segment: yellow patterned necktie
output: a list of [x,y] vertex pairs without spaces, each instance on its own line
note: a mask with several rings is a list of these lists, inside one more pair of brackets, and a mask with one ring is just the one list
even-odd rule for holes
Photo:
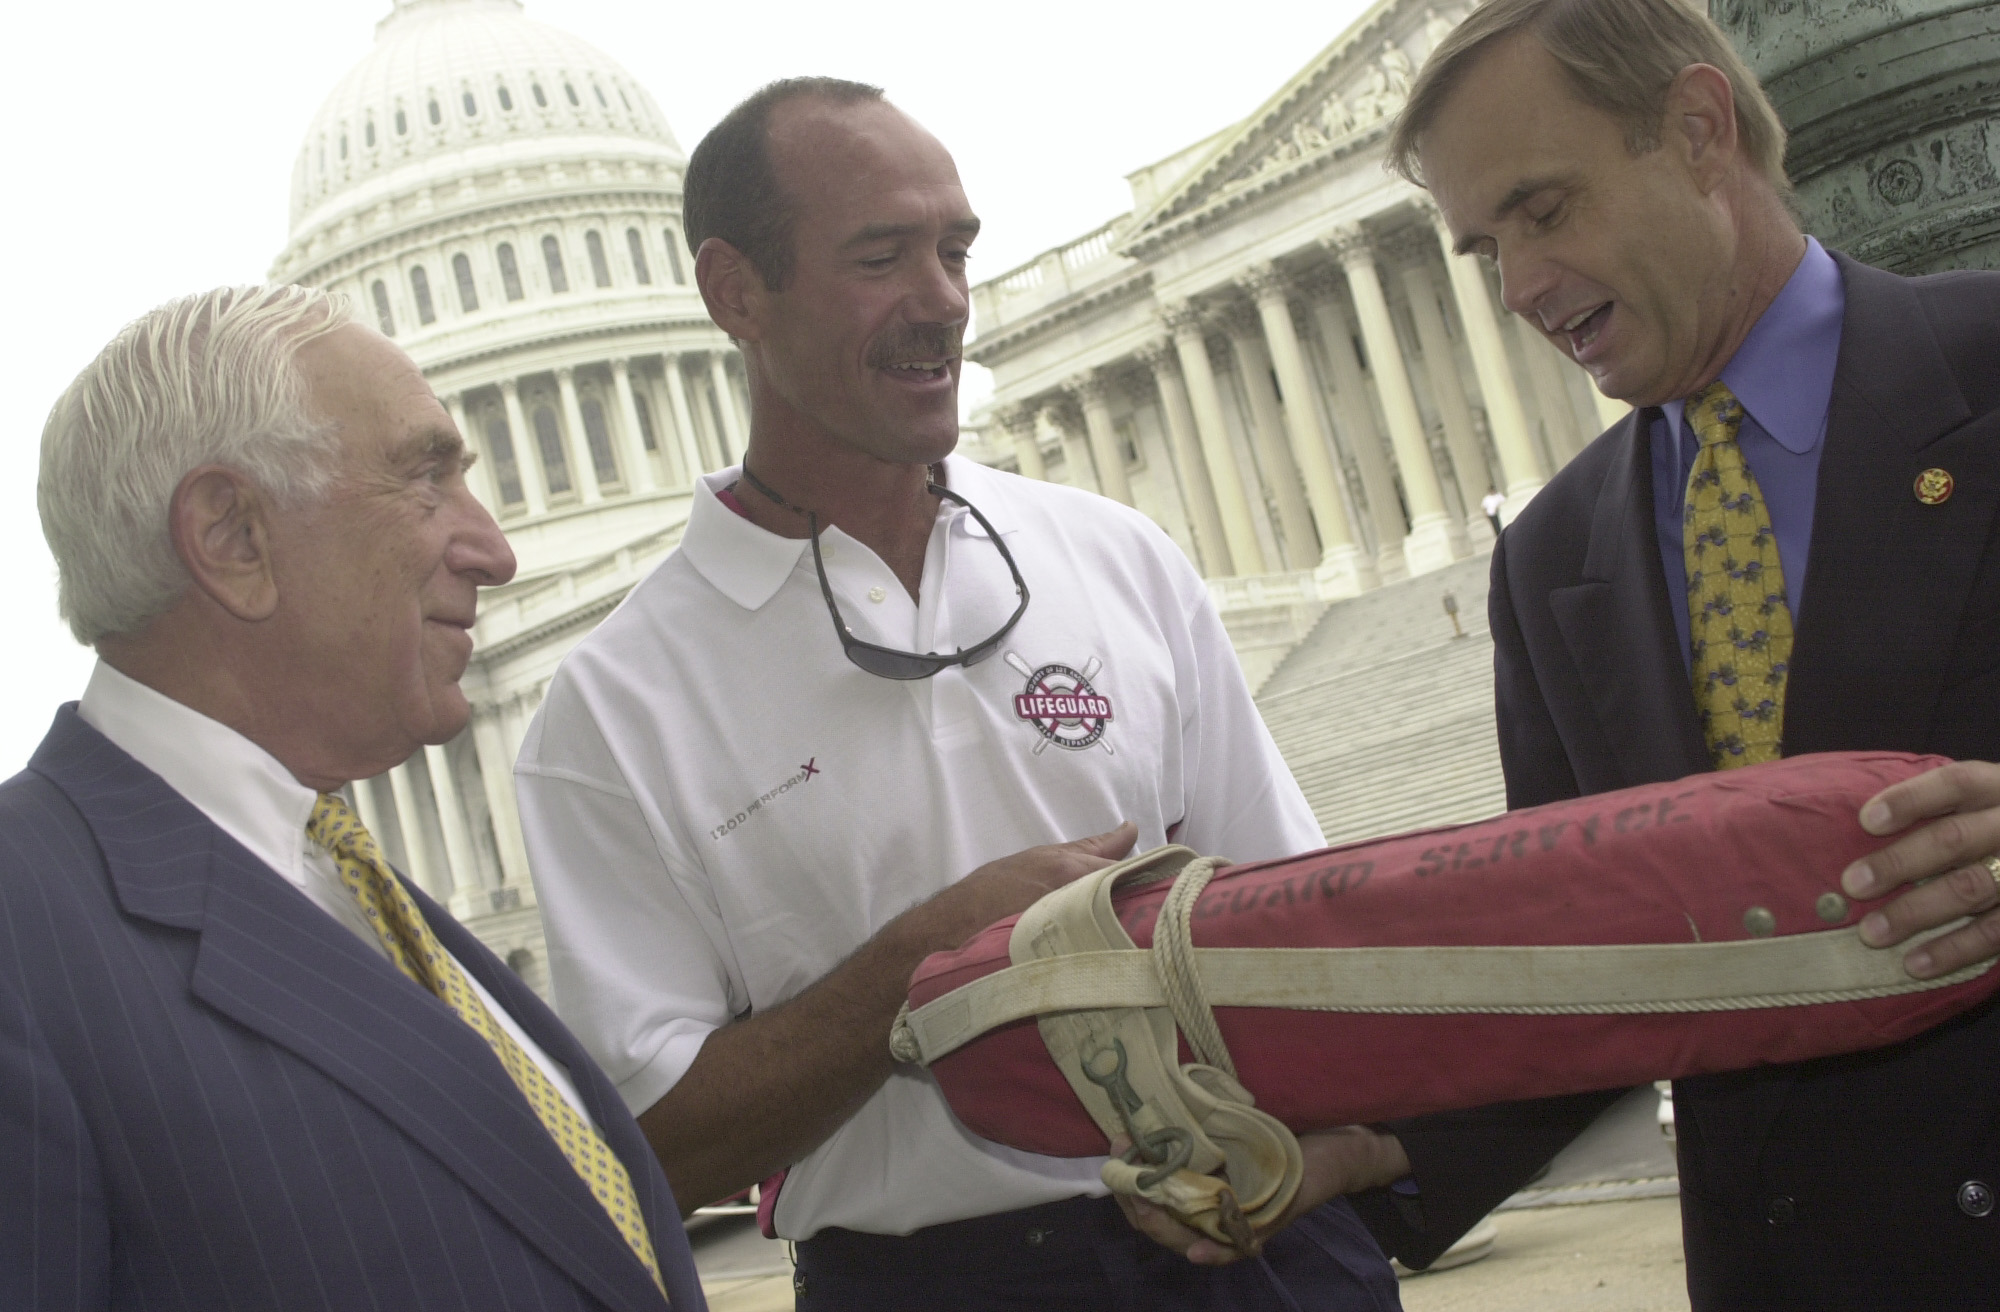
[[488,1043],[552,1137],[664,1293],[656,1256],[628,1173],[594,1127],[561,1095],[538,1065],[496,1021],[431,930],[414,901],[380,855],[376,842],[342,796],[322,793],[307,826],[307,836],[333,855],[342,879],[397,968],[438,997]]
[[1714,768],[1725,769],[1773,760],[1781,756],[1784,697],[1794,634],[1779,553],[1767,505],[1736,439],[1745,413],[1742,403],[1718,380],[1688,399],[1684,415],[1700,443],[1687,486],[1683,539],[1687,572],[1693,695]]

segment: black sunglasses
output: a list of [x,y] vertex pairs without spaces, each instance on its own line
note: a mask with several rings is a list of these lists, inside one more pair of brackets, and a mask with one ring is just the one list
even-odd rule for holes
[[808,512],[810,541],[818,580],[845,654],[852,663],[874,676],[898,680],[916,680],[930,677],[954,665],[972,666],[990,655],[1026,612],[1030,596],[1025,580],[1000,534],[979,510],[965,498],[934,482],[928,484],[928,492],[964,507],[982,527],[1008,565],[1020,602],[1010,618],[991,636],[974,645],[949,654],[906,652],[862,641],[851,633],[839,610],[827,576],[821,554],[816,513]]

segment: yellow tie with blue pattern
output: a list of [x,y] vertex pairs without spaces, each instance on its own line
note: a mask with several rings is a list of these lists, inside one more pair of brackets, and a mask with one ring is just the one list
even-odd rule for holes
[[1773,760],[1781,756],[1784,697],[1794,637],[1782,566],[1766,502],[1737,441],[1745,409],[1726,385],[1717,380],[1687,400],[1686,420],[1700,443],[1687,486],[1683,539],[1687,573],[1693,695],[1714,768],[1725,769]]
[[629,1175],[594,1127],[561,1095],[538,1065],[495,1020],[431,930],[414,901],[380,855],[377,844],[346,801],[338,794],[320,794],[307,827],[307,836],[333,856],[342,879],[397,968],[441,999],[492,1048],[551,1136],[664,1293],[656,1256]]

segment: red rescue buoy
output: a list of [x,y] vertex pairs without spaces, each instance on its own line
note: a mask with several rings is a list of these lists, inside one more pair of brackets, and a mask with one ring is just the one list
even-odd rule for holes
[[[1198,949],[1731,943],[1839,931],[1849,936],[1864,910],[1838,891],[1843,868],[1889,842],[1859,828],[1857,810],[1879,790],[1944,762],[1898,753],[1838,753],[1799,758],[1513,812],[1481,823],[1414,833],[1219,871],[1193,906],[1192,939]],[[1302,1008],[1216,1006],[1214,1014],[1241,1081],[1261,1109],[1299,1131],[1812,1058],[1894,1044],[1988,999],[2000,984],[2000,970],[1977,970],[1885,997],[1651,1014],[1385,1014],[1342,1011],[1337,997]],[[1032,1018],[1004,1024],[929,1062],[957,1117],[977,1135],[1022,1149],[1065,1157],[1102,1155],[1106,1140],[1056,1066]],[[913,1010],[1009,967],[1010,918],[922,964],[909,990]],[[1116,891],[1111,906],[1138,947],[1148,947],[1168,886],[1158,883]]]

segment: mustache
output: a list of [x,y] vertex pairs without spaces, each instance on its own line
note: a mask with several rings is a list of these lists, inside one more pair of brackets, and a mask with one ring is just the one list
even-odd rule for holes
[[884,367],[917,360],[948,360],[958,358],[962,353],[963,325],[917,324],[900,326],[896,331],[877,340],[869,352],[868,363],[871,367]]

